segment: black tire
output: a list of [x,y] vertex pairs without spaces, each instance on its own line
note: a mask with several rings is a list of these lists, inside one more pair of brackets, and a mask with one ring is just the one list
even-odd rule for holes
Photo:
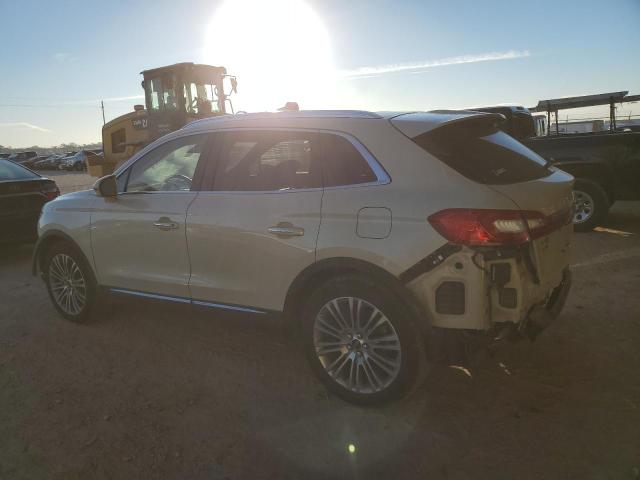
[[[374,405],[396,400],[405,396],[416,383],[417,376],[425,360],[423,337],[415,326],[413,313],[391,290],[379,285],[364,277],[357,275],[345,275],[332,279],[314,291],[303,313],[302,338],[304,352],[313,371],[329,390],[348,402],[361,405]],[[328,337],[331,341],[341,342],[340,350],[323,356],[323,360],[319,359],[316,343],[319,335],[326,335],[316,329],[317,318],[328,313],[323,309],[333,300],[337,301],[346,317],[350,314],[352,319],[357,307],[349,308],[347,297],[353,297],[356,304],[359,299],[363,318],[367,318],[372,310],[365,310],[375,306],[389,323],[384,322],[381,326],[365,334],[365,329],[359,329],[363,337],[357,341],[355,333],[352,338],[342,329],[340,340],[333,333]],[[337,367],[333,369],[334,375],[328,374],[324,364],[342,363],[349,362],[348,368],[356,370],[355,376],[360,385],[350,389],[344,385],[336,377],[343,377],[347,372]],[[385,346],[373,347],[365,342],[381,345],[374,335],[389,337],[389,332],[398,339],[399,349],[398,353],[384,351]],[[385,371],[381,370],[378,361],[381,354],[388,362],[395,363],[395,376],[387,375]],[[372,377],[378,380],[383,378],[390,382],[385,386],[381,380],[373,387]],[[354,342],[361,342],[358,346],[354,347]],[[373,323],[378,323],[379,315]]]
[[[85,260],[82,254],[78,252],[77,248],[65,242],[58,242],[51,246],[45,253],[45,259],[42,265],[44,278],[50,298],[57,312],[65,319],[78,323],[83,323],[90,319],[91,313],[96,301],[97,293],[96,282],[91,268]],[[75,309],[79,304],[75,302],[71,309],[65,308],[64,301],[59,300],[60,281],[54,273],[60,264],[60,259],[70,259],[77,268],[73,275],[72,283],[67,286],[69,290],[73,284],[73,291],[82,293],[84,297],[81,308]],[[80,288],[78,280],[80,276],[84,282],[85,288]],[[70,262],[65,265],[72,265]]]
[[[608,197],[603,188],[598,184],[590,180],[577,178],[575,181],[574,188],[574,208],[576,209],[574,213],[574,230],[580,232],[587,232],[592,230],[606,219],[610,205]],[[579,220],[582,215],[583,220]]]

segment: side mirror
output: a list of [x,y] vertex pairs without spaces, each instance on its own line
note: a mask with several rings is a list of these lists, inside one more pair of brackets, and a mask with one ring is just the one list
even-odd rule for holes
[[115,175],[109,175],[102,177],[96,181],[93,188],[98,196],[105,197],[116,197],[118,192],[117,182]]

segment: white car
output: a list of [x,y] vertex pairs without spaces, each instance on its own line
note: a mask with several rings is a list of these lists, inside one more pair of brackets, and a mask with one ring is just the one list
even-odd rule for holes
[[281,318],[297,328],[313,370],[329,389],[352,403],[376,403],[400,397],[414,384],[428,351],[444,337],[472,332],[495,335],[516,331],[533,337],[551,322],[562,308],[570,283],[572,176],[547,166],[545,161],[496,127],[501,116],[480,112],[376,113],[357,111],[304,111],[217,117],[197,121],[150,144],[112,174],[97,181],[94,190],[66,194],[43,207],[33,269],[41,272],[56,310],[65,318],[77,322],[87,320],[99,291]]

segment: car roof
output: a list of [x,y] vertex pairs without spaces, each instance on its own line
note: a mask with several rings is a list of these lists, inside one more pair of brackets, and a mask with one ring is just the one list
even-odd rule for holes
[[502,120],[502,115],[475,111],[455,110],[436,110],[428,112],[414,111],[395,111],[373,112],[362,110],[302,110],[298,111],[246,113],[231,115],[222,115],[196,120],[182,127],[182,131],[234,128],[293,127],[299,118],[304,126],[313,128],[309,120],[318,119],[318,127],[322,127],[321,123],[331,126],[331,120],[362,121],[388,121],[404,134],[412,138],[416,135],[430,131],[445,125],[466,121],[472,118],[487,117],[495,121]]
[[420,128],[423,132],[451,122],[471,117],[493,115],[488,113],[465,111],[456,111],[440,110],[428,112],[420,111],[384,111],[376,112],[361,110],[301,110],[299,111],[269,112],[247,113],[231,115],[223,115],[196,120],[185,125],[182,130],[201,130],[209,128],[218,129],[233,127],[254,127],[277,126],[283,122],[289,125],[297,119],[304,119],[306,124],[312,119],[325,120],[338,119],[360,121],[385,120],[390,121],[394,126],[420,123]]
[[200,125],[209,124],[217,126],[221,126],[228,123],[247,122],[254,120],[262,120],[267,121],[281,119],[312,118],[350,118],[377,119],[384,118],[380,115],[373,112],[358,110],[303,110],[299,111],[267,112],[245,113],[240,113],[233,115],[223,115],[196,120],[186,125],[185,127],[192,127],[196,125]]

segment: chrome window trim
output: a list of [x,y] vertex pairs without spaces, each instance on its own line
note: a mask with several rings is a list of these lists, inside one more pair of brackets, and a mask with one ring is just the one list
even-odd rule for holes
[[353,135],[338,131],[326,130],[320,130],[321,132],[326,133],[335,134],[344,138],[350,142],[362,156],[374,173],[377,179],[377,181],[358,184],[350,184],[342,186],[325,187],[330,189],[339,188],[346,186],[357,186],[384,185],[390,183],[391,181],[390,177],[379,162],[373,155],[364,145],[362,142]]
[[163,191],[142,191],[122,192],[118,192],[116,196],[131,195],[137,195],[170,194],[172,195],[177,194],[192,194],[194,195],[200,192],[193,190],[189,190],[167,191]]
[[274,194],[304,192],[366,187],[386,185],[391,183],[391,178],[380,163],[358,138],[348,132],[323,128],[319,129],[288,127],[229,127],[194,131],[186,130],[178,130],[151,143],[135,154],[114,172],[116,178],[125,173],[137,162],[149,153],[167,143],[185,137],[197,135],[205,135],[217,133],[259,131],[282,131],[324,133],[337,135],[344,138],[352,144],[363,157],[378,180],[371,182],[324,187],[317,187],[302,189],[264,190],[233,190],[229,191],[215,190],[205,190],[140,192],[118,192],[117,196],[126,194],[189,193],[224,194]]
[[301,189],[261,190],[233,190],[229,191],[217,190],[199,190],[198,193],[217,194],[276,194],[302,192],[308,192],[322,190],[328,190],[386,185],[391,183],[391,178],[379,162],[360,140],[353,135],[342,131],[327,129],[319,129],[288,127],[230,127],[207,131],[207,133],[226,132],[230,132],[271,131],[323,133],[336,135],[344,138],[351,143],[365,160],[378,180],[371,182],[324,187],[325,186]]

